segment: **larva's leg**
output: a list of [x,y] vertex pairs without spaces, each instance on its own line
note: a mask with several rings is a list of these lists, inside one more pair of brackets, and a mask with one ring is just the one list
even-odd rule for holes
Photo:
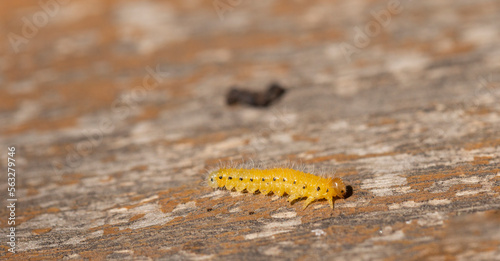
[[293,195],[290,195],[287,201],[291,203],[295,200],[299,198],[300,196],[296,194],[295,195],[291,194]]
[[312,197],[308,197],[310,198],[306,198],[308,199],[305,201],[303,209],[305,209],[309,204],[315,200],[316,199]]
[[245,186],[237,186],[236,189],[238,192],[242,192],[245,188]]
[[333,198],[328,198],[329,205],[330,205],[332,209],[334,209],[334,205]]
[[247,191],[252,194],[254,194],[258,189],[255,187],[250,187],[246,189],[248,190]]

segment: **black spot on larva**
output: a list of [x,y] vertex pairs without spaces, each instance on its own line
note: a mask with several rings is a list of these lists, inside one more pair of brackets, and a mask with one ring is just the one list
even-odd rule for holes
[[286,182],[286,178],[283,178],[283,181]]
[[262,178],[262,181],[265,181],[265,178]]
[[253,182],[253,178],[250,178],[250,181]]
[[320,187],[317,187],[317,191],[320,191]]
[[242,181],[243,179],[244,178],[240,177],[239,180]]
[[296,184],[296,181],[294,181],[293,184]]
[[212,183],[214,181],[212,177],[211,180]]
[[326,192],[329,192],[329,189],[327,189]]
[[303,188],[304,189],[307,187],[304,185]]
[[249,215],[253,215],[254,213],[255,212],[251,211],[250,210]]
[[209,212],[213,210],[212,208],[207,208],[207,212]]
[[228,177],[229,180],[233,179],[231,178],[233,177]]
[[274,176],[273,181],[276,181],[277,178],[275,177]]
[[219,176],[219,179],[222,179],[222,176]]

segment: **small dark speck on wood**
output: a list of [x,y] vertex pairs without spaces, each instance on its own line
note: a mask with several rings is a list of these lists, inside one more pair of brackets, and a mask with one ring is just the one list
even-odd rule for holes
[[277,83],[273,83],[268,87],[267,91],[261,92],[257,92],[241,89],[236,88],[238,87],[232,87],[228,93],[226,99],[228,105],[245,104],[254,107],[267,107],[277,100],[284,94],[286,90]]

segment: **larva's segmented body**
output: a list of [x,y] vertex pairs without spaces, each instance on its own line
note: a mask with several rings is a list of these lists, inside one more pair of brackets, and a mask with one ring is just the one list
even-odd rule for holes
[[285,168],[263,169],[245,169],[223,168],[209,173],[208,182],[209,186],[216,188],[225,188],[229,190],[236,189],[239,193],[246,189],[250,193],[254,193],[259,190],[262,194],[266,194],[272,193],[282,197],[285,193],[289,196],[288,201],[291,202],[300,198],[307,198],[304,205],[304,209],[312,202],[319,199],[327,199],[333,210],[333,202],[334,198],[344,198],[346,191],[346,186],[340,178],[324,178],[311,174],[292,169]]

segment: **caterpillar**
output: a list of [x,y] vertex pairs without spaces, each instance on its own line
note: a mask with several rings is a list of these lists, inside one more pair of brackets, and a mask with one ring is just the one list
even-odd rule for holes
[[304,204],[303,210],[315,200],[324,199],[328,200],[330,206],[333,210],[334,204],[334,198],[344,198],[346,193],[346,186],[340,178],[323,178],[309,173],[287,168],[259,169],[248,169],[222,168],[218,170],[213,171],[209,174],[207,182],[210,187],[215,188],[225,188],[230,191],[234,189],[239,192],[246,191],[253,194],[258,191],[265,195],[272,193],[279,196],[283,196],[285,194],[289,195],[288,202],[292,202],[300,198],[307,198]]

